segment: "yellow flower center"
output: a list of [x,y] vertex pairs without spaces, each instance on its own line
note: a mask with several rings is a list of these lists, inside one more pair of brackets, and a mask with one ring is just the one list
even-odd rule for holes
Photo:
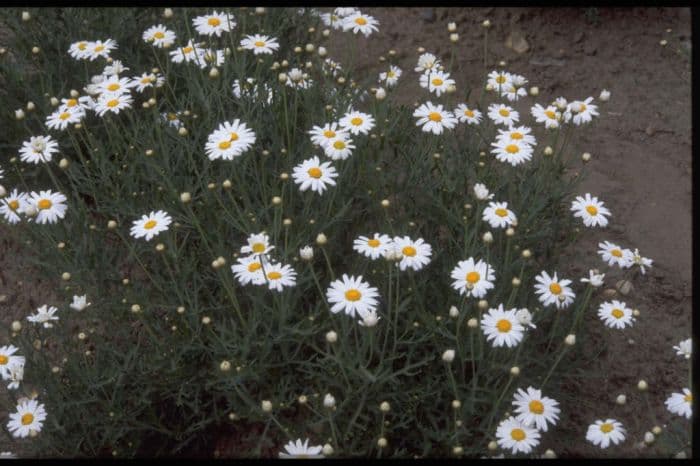
[[218,147],[223,150],[230,148],[231,144],[229,141],[223,141],[219,143]]
[[332,138],[336,136],[336,134],[334,131],[330,130],[325,130],[323,133],[324,137],[328,138]]
[[19,202],[16,200],[12,200],[8,202],[8,205],[11,210],[16,211],[19,207]]
[[253,44],[257,47],[262,47],[266,45],[266,43],[262,41],[257,41]]
[[345,296],[346,300],[354,302],[360,300],[362,296],[362,294],[356,289],[350,289],[345,292]]
[[216,27],[220,25],[221,23],[221,21],[217,18],[213,17],[215,18],[211,18],[206,22],[211,26]]
[[443,80],[439,78],[435,78],[431,81],[434,86],[441,86],[443,84]]
[[78,49],[82,51],[86,49],[88,43],[82,42],[78,44]]
[[617,308],[616,308],[611,311],[611,315],[617,319],[619,319],[623,317],[624,316],[624,312],[621,310]]
[[148,230],[152,229],[157,225],[157,221],[153,219],[150,220],[144,224],[144,228]]
[[361,125],[363,122],[362,118],[358,117],[355,117],[350,120],[350,121],[352,125],[357,126]]
[[548,110],[544,112],[547,117],[551,119],[556,119],[556,115],[554,111]]
[[508,117],[510,115],[510,111],[506,109],[500,109],[499,112],[500,115],[504,117]]
[[685,402],[692,403],[692,394],[688,394],[686,395],[683,398]]
[[107,102],[107,106],[111,108],[115,107],[119,104],[119,100],[117,99],[113,99]]
[[153,37],[156,39],[163,39],[165,36],[164,32],[158,31],[154,33]]
[[368,245],[373,248],[380,246],[380,241],[376,239],[369,239],[367,242]]
[[276,280],[281,278],[282,276],[281,272],[273,271],[267,274],[267,278],[271,280]]
[[506,333],[510,331],[512,327],[512,325],[510,321],[506,319],[502,319],[497,322],[496,326],[499,332],[504,333]]
[[318,179],[322,176],[322,172],[319,168],[315,167],[311,168],[310,168],[307,173],[313,178]]
[[44,210],[49,209],[52,207],[52,203],[51,200],[47,199],[41,199],[37,204],[40,210]]
[[396,72],[390,71],[387,73],[387,77],[391,78],[395,77],[395,73]]
[[0,365],[4,365],[8,363],[9,359],[8,357],[4,355],[0,355]]
[[253,252],[258,253],[260,253],[264,251],[265,249],[265,245],[262,243],[255,243],[252,247]]
[[511,136],[511,139],[520,140],[524,137],[522,133],[518,132],[512,132],[510,136]]
[[110,91],[115,91],[119,89],[120,87],[121,86],[117,83],[112,83],[106,88]]
[[367,20],[366,19],[362,17],[359,17],[355,19],[356,24],[360,25],[362,26],[367,24]]
[[616,257],[622,257],[622,251],[618,249],[613,249],[611,252],[612,255]]
[[34,419],[34,415],[31,413],[24,413],[26,414],[22,415],[21,420],[22,425],[31,425]]
[[585,111],[587,107],[586,106],[584,103],[580,103],[579,108],[579,112],[581,112]]
[[193,47],[189,46],[181,49],[184,54],[188,54],[192,52],[193,51]]
[[466,276],[466,281],[472,284],[478,282],[480,278],[480,274],[475,271],[471,271],[473,272],[469,272]]
[[177,120],[177,115],[174,113],[168,113],[167,117],[169,121],[173,121]]
[[498,208],[496,209],[495,210],[495,214],[499,216],[500,217],[506,217],[508,214],[507,210],[503,208]]
[[94,50],[95,52],[99,52],[103,51],[105,47],[102,45],[98,45]]
[[414,247],[410,246],[405,246],[402,250],[402,254],[409,257],[412,257],[416,255],[416,250]]
[[140,83],[145,85],[150,83],[151,81],[150,77],[146,77],[142,79],[141,78]]
[[261,269],[262,265],[258,262],[252,262],[248,265],[247,270],[252,273],[260,269]]
[[71,114],[67,112],[64,112],[60,114],[59,117],[61,120],[65,120],[69,118],[71,115]]
[[475,115],[473,111],[471,110],[465,110],[464,115],[471,118]]
[[600,431],[606,434],[612,431],[614,428],[613,424],[609,423],[604,423],[600,425]]
[[233,132],[231,133],[230,134],[230,141],[235,141],[239,139],[239,137],[237,133]]
[[441,122],[442,118],[441,114],[437,112],[431,112],[428,116],[428,118],[432,121],[437,122]]
[[69,107],[73,107],[78,104],[78,101],[75,99],[70,99],[66,101],[66,106]]
[[597,215],[598,211],[598,210],[595,206],[591,205],[587,206],[586,205],[586,210],[589,214],[593,216]]
[[344,142],[339,140],[334,142],[333,147],[338,150],[341,150],[345,148],[346,146]]
[[561,286],[557,283],[551,283],[549,287],[549,289],[552,294],[559,295],[562,291],[562,290]]
[[498,84],[502,84],[506,81],[506,77],[503,75],[498,75],[495,80]]
[[543,414],[544,410],[544,406],[542,402],[538,400],[531,400],[529,404],[529,409],[532,413],[539,414]]
[[523,429],[517,428],[516,428],[511,431],[511,436],[513,440],[517,441],[521,441],[525,439],[526,435]]
[[514,144],[509,144],[511,145],[506,146],[505,151],[511,154],[519,153],[519,148],[518,146]]

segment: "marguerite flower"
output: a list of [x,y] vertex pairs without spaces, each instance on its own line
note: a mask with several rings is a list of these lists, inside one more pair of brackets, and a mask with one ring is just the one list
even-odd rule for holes
[[40,224],[51,223],[55,223],[60,219],[64,219],[67,208],[65,204],[67,199],[61,192],[54,192],[47,190],[48,191],[30,192],[28,201],[37,211],[37,215],[35,219],[36,223]]
[[225,57],[224,50],[218,50],[209,48],[203,50],[199,62],[199,66],[203,69],[207,67],[208,65],[213,67],[220,66],[224,63]]
[[605,302],[600,304],[598,311],[598,315],[608,327],[622,329],[631,324],[635,321],[632,310],[627,307],[625,303],[613,299],[611,302]]
[[471,125],[480,123],[482,117],[482,113],[477,109],[471,108],[467,105],[462,103],[463,104],[459,104],[453,112],[454,116],[458,118],[460,122],[469,124]]
[[538,298],[543,305],[546,306],[553,304],[559,309],[568,307],[574,300],[575,294],[569,286],[572,280],[564,279],[558,280],[556,271],[551,277],[546,271],[543,271],[535,277],[536,282],[535,287],[535,293],[539,295]]
[[70,124],[74,124],[80,122],[85,113],[81,107],[76,106],[72,108],[67,108],[62,106],[47,117],[45,123],[48,128],[56,130],[63,130]]
[[14,354],[18,351],[18,348],[12,345],[8,345],[0,347],[0,375],[3,380],[8,380],[10,376],[10,369],[13,365],[24,364],[25,362],[25,358],[26,357]]
[[85,56],[92,61],[99,57],[108,58],[112,50],[117,48],[117,42],[111,39],[108,39],[104,42],[98,40],[94,42],[89,43]]
[[593,116],[598,116],[597,106],[592,104],[593,97],[589,97],[583,101],[573,101],[568,104],[567,111],[571,113],[573,122],[577,126],[591,121]]
[[202,35],[210,36],[215,35],[219,38],[222,33],[231,31],[236,25],[236,24],[233,14],[221,13],[214,11],[213,13],[193,18],[192,23],[198,33]]
[[482,219],[490,224],[494,228],[505,228],[518,220],[515,213],[508,209],[508,202],[495,202],[491,201],[488,206],[484,208],[482,215]]
[[143,215],[140,219],[133,221],[133,225],[130,230],[131,237],[138,238],[145,237],[146,241],[150,241],[155,236],[164,231],[167,231],[169,226],[172,222],[172,218],[165,212],[161,210],[157,211],[152,211],[147,215]]
[[522,87],[515,85],[515,81],[510,82],[512,83],[501,87],[501,95],[505,95],[509,101],[517,101],[521,97],[527,96],[527,91]]
[[425,73],[437,69],[440,63],[436,56],[430,53],[425,53],[420,55],[417,66],[415,69],[416,72]]
[[624,441],[626,432],[621,423],[613,419],[606,419],[605,421],[599,420],[589,426],[586,435],[586,440],[603,449],[607,448],[611,443],[615,445],[623,441]]
[[352,30],[354,34],[361,33],[366,37],[367,37],[373,32],[378,30],[377,26],[379,23],[374,17],[364,14],[357,10],[356,12],[343,18],[342,26],[344,31]]
[[603,202],[598,200],[598,198],[589,194],[591,193],[586,193],[584,197],[578,195],[572,203],[571,209],[574,213],[574,217],[579,217],[583,219],[585,226],[590,227],[600,226],[603,227],[607,226],[608,222],[606,217],[611,215],[610,211],[605,207],[603,206]]
[[687,388],[683,388],[683,393],[673,393],[669,398],[665,400],[665,404],[668,410],[672,413],[684,416],[689,420],[692,416],[692,402],[693,400],[691,391]]
[[359,315],[363,315],[369,312],[375,310],[378,303],[377,299],[379,295],[377,288],[369,286],[369,283],[363,281],[361,276],[356,277],[343,274],[342,279],[335,280],[330,285],[326,294],[329,304],[333,304],[330,310],[334,314],[342,311],[354,318],[356,311]]
[[275,264],[264,265],[264,272],[266,281],[270,290],[274,290],[279,292],[283,291],[283,287],[292,287],[296,285],[296,271],[289,265],[283,265],[279,263]]
[[509,106],[502,104],[497,104],[495,103],[488,106],[488,116],[497,124],[502,124],[509,127],[518,122],[519,120],[519,113]]
[[371,115],[357,111],[350,111],[341,118],[339,122],[340,126],[355,135],[362,134],[368,134],[371,129],[375,127],[375,120]]
[[30,205],[27,193],[18,192],[15,188],[10,194],[0,199],[0,212],[8,223],[15,224],[21,220],[20,215],[24,213],[26,207]]
[[529,145],[536,145],[536,138],[531,134],[531,129],[525,126],[512,126],[505,130],[499,129],[496,138],[497,140],[502,141],[512,142]]
[[291,441],[284,446],[285,451],[279,453],[279,458],[325,458],[321,453],[323,448],[321,445],[313,446],[308,445],[310,439],[306,439],[302,445],[301,439],[297,439],[296,442]]
[[490,192],[484,184],[480,183],[476,183],[473,188],[474,193],[477,200],[489,200],[493,198],[494,194]]
[[379,83],[385,82],[388,87],[393,87],[397,84],[400,77],[403,71],[399,67],[394,65],[390,65],[389,71],[380,73],[379,78]]
[[131,94],[114,94],[106,93],[99,96],[94,110],[98,116],[102,116],[109,112],[118,114],[121,110],[131,108],[133,101]]
[[285,84],[295,89],[307,89],[312,86],[313,81],[309,78],[307,73],[305,73],[300,69],[295,67],[290,70],[287,74],[287,80]]
[[320,17],[324,25],[331,27],[335,30],[339,30],[343,28],[343,18],[334,13],[321,13]]
[[515,315],[519,322],[525,327],[536,328],[536,326],[532,322],[532,315],[527,308],[518,309]]
[[27,316],[27,320],[34,323],[38,323],[43,324],[43,328],[52,328],[53,324],[50,322],[59,320],[59,317],[54,314],[59,310],[56,307],[52,306],[43,305],[37,309],[35,314]]
[[10,382],[7,386],[7,388],[13,390],[19,388],[20,383],[23,379],[24,375],[24,361],[10,365],[9,369],[9,374],[8,379]]
[[673,346],[673,349],[676,350],[676,354],[680,356],[684,356],[686,359],[690,359],[692,355],[692,337],[687,339],[679,342],[678,346]]
[[529,144],[516,140],[508,140],[502,139],[490,144],[494,147],[491,151],[499,161],[509,163],[513,166],[516,166],[532,158],[533,149]]
[[407,236],[401,237],[393,237],[392,245],[401,251],[402,255],[402,258],[398,265],[401,271],[405,271],[409,267],[416,271],[421,269],[430,262],[430,257],[432,254],[432,250],[431,245],[427,243],[421,238],[414,241]]
[[131,69],[127,67],[119,60],[113,60],[106,65],[103,70],[102,74],[106,76],[118,75]]
[[89,41],[79,41],[72,43],[69,47],[68,52],[72,58],[79,60],[83,60],[87,59],[88,55],[88,49],[92,43]]
[[345,160],[351,155],[354,148],[353,141],[346,136],[347,133],[338,133],[335,137],[326,142],[322,147],[326,156],[334,160]]
[[380,258],[392,243],[391,237],[385,234],[375,233],[372,237],[360,236],[356,239],[354,241],[353,249],[359,253],[374,260]]
[[169,53],[172,61],[175,63],[190,62],[194,61],[198,62],[202,61],[200,57],[202,56],[204,51],[199,45],[195,43],[190,39],[186,46],[177,48]]
[[263,101],[263,103],[270,104],[272,102],[274,95],[272,88],[264,83],[260,87],[255,83],[255,79],[250,77],[243,80],[237,79],[233,81],[232,88],[234,96],[238,98],[246,97],[248,98],[257,99],[260,94],[260,88],[267,93],[267,97]]
[[607,264],[611,266],[616,264],[623,268],[630,268],[633,264],[633,254],[631,250],[627,249],[623,249],[616,245],[607,241],[598,244],[599,249],[598,253]]
[[166,28],[166,27],[161,24],[153,26],[144,31],[142,37],[144,41],[153,45],[159,48],[168,48],[173,44],[176,38],[175,32]]
[[511,86],[512,75],[505,71],[498,71],[494,70],[488,74],[487,81],[487,85],[489,85],[501,96],[506,86]]
[[145,89],[153,87],[155,84],[155,87],[161,87],[165,82],[164,76],[160,74],[144,72],[142,75],[138,76],[132,78],[131,82],[131,86],[134,87],[137,92],[142,93]]
[[489,309],[487,314],[483,315],[481,322],[481,327],[485,334],[488,341],[492,341],[492,345],[495,347],[505,346],[510,347],[516,346],[522,340],[525,328],[520,323],[516,315],[517,309],[504,310],[503,304],[499,304],[498,308],[493,308]]
[[98,84],[98,88],[101,94],[101,95],[118,96],[123,94],[129,91],[129,88],[133,85],[130,79],[125,77],[121,78],[117,75],[113,75],[108,77]]
[[445,72],[435,70],[420,76],[419,82],[421,87],[427,88],[429,92],[434,92],[438,97],[447,91],[448,87],[455,84],[455,80],[450,78],[448,73],[443,73]]
[[222,122],[217,129],[209,135],[208,140],[205,146],[205,151],[210,160],[222,159],[225,160],[231,160],[249,149],[256,140],[255,132],[247,128],[246,124],[241,122],[238,118],[231,122]]
[[439,104],[436,106],[428,101],[420,106],[414,111],[413,116],[417,118],[416,126],[421,126],[422,131],[427,132],[431,132],[436,135],[442,134],[444,128],[451,129],[455,127],[458,121],[450,111],[443,110],[443,106]]
[[258,256],[252,255],[247,257],[237,258],[238,263],[231,266],[232,272],[240,283],[244,285],[251,283],[255,285],[262,285],[266,282],[263,270],[264,266],[264,256]]
[[546,129],[555,129],[559,127],[562,116],[555,106],[551,105],[544,108],[539,104],[535,104],[531,109],[531,115],[535,118],[537,123],[544,123]]
[[12,433],[13,437],[23,438],[28,436],[32,432],[40,432],[47,415],[43,404],[39,404],[37,400],[24,400],[19,402],[14,413],[10,414],[10,419],[7,425],[8,430]]
[[254,55],[263,54],[271,54],[279,48],[279,44],[276,39],[276,38],[265,35],[256,34],[254,35],[247,35],[241,40],[240,44],[244,49],[253,50]]
[[638,265],[642,274],[645,275],[645,267],[652,267],[653,260],[649,258],[642,257],[639,253],[638,249],[636,247],[632,255],[632,260],[633,264]]
[[251,234],[247,239],[247,245],[240,248],[240,252],[243,254],[250,254],[257,257],[257,256],[264,255],[268,254],[275,246],[270,245],[269,240],[269,236],[263,232],[256,234]]
[[72,303],[68,306],[72,309],[77,311],[81,311],[90,306],[92,304],[88,302],[87,301],[87,296],[85,295],[80,296],[76,295],[74,295],[72,301]]
[[22,147],[19,151],[20,159],[24,162],[38,164],[41,162],[50,162],[54,153],[58,152],[58,143],[49,136],[31,136],[29,140],[23,142]]
[[496,433],[497,442],[500,447],[504,449],[510,449],[512,454],[516,454],[519,452],[527,454],[531,452],[533,448],[539,444],[540,440],[540,433],[535,429],[523,424],[515,418],[511,416],[501,422],[497,428]]
[[315,156],[310,159],[305,160],[300,164],[294,167],[292,176],[296,184],[300,184],[300,190],[304,191],[310,188],[313,191],[323,194],[328,185],[337,185],[334,179],[338,176],[337,172],[330,162],[321,163],[318,157]]
[[315,126],[308,132],[311,136],[312,143],[322,147],[326,144],[332,141],[339,135],[346,138],[350,135],[347,130],[339,127],[338,123],[332,122],[324,125],[323,127]]
[[584,277],[579,280],[584,283],[588,283],[592,286],[596,288],[602,286],[605,275],[600,273],[596,270],[590,269],[588,278]]
[[482,260],[476,261],[471,257],[466,260],[460,261],[452,271],[451,276],[454,280],[452,287],[456,290],[468,297],[472,297],[481,298],[486,295],[487,291],[494,287],[495,273],[494,269],[488,264]]
[[548,424],[555,425],[558,420],[560,411],[558,407],[559,403],[555,400],[547,397],[542,396],[541,391],[532,387],[528,387],[526,392],[520,388],[514,395],[514,399],[512,403],[515,407],[516,419],[527,426],[534,426],[539,430],[545,432],[548,430]]

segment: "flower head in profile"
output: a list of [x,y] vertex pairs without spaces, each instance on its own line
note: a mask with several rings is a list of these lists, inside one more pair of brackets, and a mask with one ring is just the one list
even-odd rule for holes
[[692,416],[692,405],[693,399],[691,391],[687,388],[683,388],[683,393],[673,393],[669,398],[664,401],[667,408],[671,413],[684,416],[689,420]]
[[603,281],[606,274],[600,273],[594,269],[590,269],[589,272],[589,277],[584,277],[579,280],[584,283],[588,283],[592,286],[596,288],[602,286],[604,282]]
[[390,65],[389,70],[385,72],[381,72],[379,76],[379,83],[385,82],[387,87],[395,87],[403,71],[399,67],[394,65]]
[[632,255],[632,259],[633,265],[639,266],[641,273],[644,275],[646,271],[645,267],[652,267],[653,261],[652,259],[644,257],[643,258],[636,247]]
[[130,230],[131,237],[138,238],[145,237],[145,241],[149,241],[154,237],[164,231],[168,230],[169,226],[172,222],[172,218],[165,212],[161,210],[157,211],[153,211],[148,214],[144,214],[140,219],[133,221],[133,225]]
[[296,441],[291,441],[284,446],[284,451],[279,453],[279,458],[295,458],[299,459],[308,458],[324,458],[324,455],[322,454],[323,446],[319,445],[315,446],[309,446],[309,439],[307,439],[302,443],[301,439],[297,439]]
[[178,47],[170,52],[169,53],[171,59],[174,63],[193,62],[199,62],[203,61],[202,56],[205,50],[202,48],[191,39],[190,39],[184,47]]
[[60,318],[54,314],[59,310],[53,306],[43,305],[37,309],[35,314],[27,316],[27,320],[31,322],[36,323],[42,324],[44,328],[52,328],[53,326],[52,321],[56,321]]
[[90,306],[93,303],[87,302],[87,296],[85,295],[79,296],[74,294],[71,304],[68,306],[72,309],[77,311],[81,311]]
[[677,351],[675,355],[682,356],[686,359],[690,359],[692,356],[692,338],[688,338],[679,342],[680,343],[672,348]]
[[434,70],[437,70],[440,65],[440,62],[434,54],[430,53],[424,53],[419,56],[418,62],[415,71],[422,73],[427,73]]

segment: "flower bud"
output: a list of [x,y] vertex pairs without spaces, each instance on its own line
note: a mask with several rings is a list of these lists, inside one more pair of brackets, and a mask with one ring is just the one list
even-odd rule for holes
[[319,233],[316,238],[316,243],[321,246],[325,245],[327,242],[327,238],[325,234],[323,233]]
[[59,100],[55,97],[51,97],[50,102],[51,105],[55,107],[58,106],[59,102]]
[[387,401],[383,401],[380,405],[380,410],[381,412],[386,413],[390,411],[390,405]]
[[25,118],[25,114],[23,110],[24,109],[18,109],[16,110],[15,111],[15,116],[16,120],[21,120]]
[[286,73],[279,73],[278,76],[278,81],[281,83],[286,83],[288,79],[288,77]]
[[648,385],[646,381],[644,380],[640,380],[637,385],[638,390],[642,391],[646,391],[648,389]]
[[468,327],[473,329],[478,327],[478,320],[475,318],[470,318],[467,323]]
[[663,429],[659,426],[657,425],[652,428],[652,433],[657,436],[661,434],[662,430]]
[[12,322],[11,327],[13,332],[18,332],[22,329],[22,325],[20,321],[16,321],[16,320]]
[[171,18],[173,15],[173,10],[170,8],[165,8],[163,14],[164,17],[167,18]]
[[272,406],[273,408],[271,401],[267,400],[263,400],[261,403],[261,407],[263,411],[263,412],[270,413],[272,410]]
[[184,127],[180,127],[178,130],[178,134],[181,136],[186,136],[188,134],[188,130]]
[[454,360],[455,354],[455,350],[453,349],[447,349],[442,355],[442,360],[445,362],[450,363]]
[[587,162],[590,161],[591,157],[591,154],[586,152],[587,153],[583,153],[581,157],[583,162]]
[[570,334],[565,337],[565,343],[567,346],[571,346],[575,345],[576,341],[576,337],[575,334]]
[[550,449],[547,449],[543,455],[543,458],[548,459],[553,459],[557,458],[557,457],[554,451]]
[[35,105],[32,101],[28,101],[26,105],[26,109],[29,111],[31,111],[35,110],[36,106]]
[[278,196],[274,196],[272,199],[272,204],[275,205],[280,205],[282,202],[282,198]]
[[386,93],[385,89],[380,87],[380,88],[377,89],[375,93],[375,98],[380,101],[385,99],[386,97]]
[[529,92],[531,96],[538,96],[539,94],[539,88],[535,86],[531,87]]
[[323,402],[323,406],[329,409],[334,408],[336,404],[336,401],[334,397],[329,393],[327,393],[324,397]]
[[336,342],[338,337],[337,338],[337,333],[334,331],[330,331],[326,333],[325,337],[327,342],[331,344]]
[[23,11],[21,15],[22,22],[23,21],[29,21],[31,18],[31,16],[29,12],[27,11]]
[[449,310],[449,316],[453,318],[457,318],[459,315],[459,311],[457,307],[453,306],[451,306]]
[[226,372],[230,371],[231,367],[231,363],[229,361],[225,360],[221,362],[219,367],[222,372]]
[[459,37],[458,33],[451,33],[449,37],[449,38],[452,43],[454,43],[458,42],[459,38]]
[[550,146],[548,146],[546,147],[545,148],[543,152],[545,154],[543,155],[550,156],[553,154],[553,150]]
[[510,372],[511,376],[515,377],[519,375],[520,374],[520,370],[518,366],[513,366],[510,370]]
[[603,89],[600,94],[599,97],[600,100],[604,102],[605,102],[609,101],[611,93],[608,90],[604,89]]
[[622,405],[626,404],[626,395],[622,394],[619,394],[616,398],[616,402],[618,405]]
[[214,67],[213,66],[209,72],[209,77],[213,79],[215,79],[219,77],[220,75],[218,68]]
[[648,444],[646,445],[650,445],[655,441],[655,437],[653,433],[648,431],[644,433],[644,443]]
[[64,272],[61,276],[62,280],[67,281],[71,279],[71,274],[68,272]]
[[310,246],[305,246],[299,250],[299,254],[302,260],[309,261],[313,259],[314,255],[313,248]]
[[488,444],[488,450],[493,451],[497,450],[498,449],[498,445],[496,441],[490,441]]
[[382,437],[380,438],[379,438],[377,442],[377,446],[380,448],[385,448],[388,444],[388,442],[386,438]]
[[484,242],[484,243],[489,244],[493,242],[493,236],[491,232],[489,231],[488,231],[483,234],[482,238]]
[[332,455],[334,453],[334,449],[333,448],[330,444],[327,443],[323,446],[322,451],[323,455],[328,456]]

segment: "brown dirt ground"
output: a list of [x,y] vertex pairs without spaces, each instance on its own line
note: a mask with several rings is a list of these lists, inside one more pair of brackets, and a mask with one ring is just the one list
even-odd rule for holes
[[[634,446],[655,423],[662,425],[671,419],[662,402],[671,393],[687,385],[687,366],[676,357],[671,347],[691,335],[691,134],[690,9],[682,8],[587,9],[579,8],[372,8],[363,10],[380,20],[380,31],[368,40],[358,64],[372,74],[386,67],[376,60],[393,48],[397,53],[395,62],[404,70],[398,98],[407,103],[426,98],[413,71],[420,46],[448,61],[450,56],[447,22],[456,22],[460,36],[455,59],[462,72],[453,75],[459,85],[475,86],[483,80],[483,19],[490,19],[487,70],[494,69],[501,59],[507,62],[506,69],[526,76],[541,92],[536,102],[548,102],[561,95],[571,99],[597,97],[603,87],[613,94],[593,129],[579,134],[574,150],[593,154],[580,193],[590,192],[604,200],[614,214],[610,227],[581,236],[568,277],[581,276],[591,267],[600,266],[595,252],[597,242],[607,240],[638,250],[655,261],[650,273],[633,281],[634,290],[622,299],[643,313],[632,329],[615,332],[605,330],[595,314],[584,324],[595,345],[608,349],[585,369],[595,376],[569,384],[571,401],[562,402],[562,420],[553,432],[546,433],[540,451],[550,447],[561,457],[655,456],[657,449],[640,449]],[[0,314],[6,329],[12,319],[21,318],[48,298],[45,291],[58,286],[58,282],[39,286],[22,260],[23,246],[11,242],[0,226]],[[587,424],[601,417],[615,417],[631,430],[627,441],[615,448],[600,450],[583,441]],[[529,44],[529,51],[519,54],[504,45],[509,34],[521,34]],[[639,378],[648,381],[652,411],[648,413],[635,387]],[[620,407],[613,401],[620,392],[628,395],[628,404]],[[340,43],[332,40],[328,47],[331,57]],[[612,273],[605,284],[612,287],[617,279]],[[669,42],[664,48],[659,43],[663,38]]]

